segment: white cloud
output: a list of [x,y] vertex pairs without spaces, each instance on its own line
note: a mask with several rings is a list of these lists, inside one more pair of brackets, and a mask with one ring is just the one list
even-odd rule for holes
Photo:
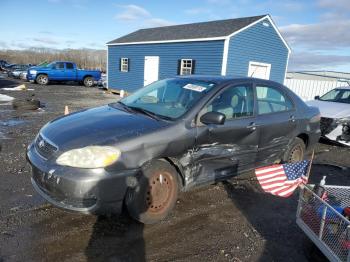
[[151,17],[151,14],[145,9],[139,6],[131,4],[127,5],[124,5],[120,6],[123,10],[122,12],[117,14],[115,17],[118,20],[123,20],[132,21],[137,20],[141,18],[146,18]]
[[231,0],[207,0],[208,3],[218,5],[228,5],[232,3]]
[[322,8],[326,8],[334,10],[336,10],[344,12],[349,12],[350,10],[350,5],[349,0],[318,0],[317,2],[318,6]]
[[173,23],[167,20],[161,18],[155,17],[147,10],[140,6],[132,4],[127,4],[129,5],[117,5],[118,8],[122,8],[122,11],[115,15],[115,17],[114,17],[117,21],[125,23],[125,22],[130,23],[130,22],[137,23],[138,26],[143,25],[150,27],[160,26],[164,26],[173,24]]
[[0,41],[0,49],[7,49],[8,48],[8,44],[6,42],[2,41]]
[[296,52],[291,54],[288,70],[290,71],[297,70],[330,70],[335,67],[345,66],[350,67],[350,55],[334,55],[324,54],[312,52]]
[[36,42],[38,42],[44,44],[55,45],[60,43],[58,41],[53,39],[54,38],[44,37],[38,37],[31,39]]
[[187,9],[183,12],[185,12],[185,14],[191,15],[206,14],[211,14],[212,12],[211,10],[207,8],[203,8],[199,7],[200,8],[195,8]]
[[315,50],[322,50],[337,49],[346,47],[350,47],[350,36],[349,32],[350,24],[350,20],[339,20],[337,21],[327,21],[319,23],[311,24],[293,24],[286,26],[280,28],[282,33],[290,44],[314,49]]
[[146,25],[153,27],[168,26],[174,24],[169,21],[164,19],[158,18],[150,18],[145,21],[146,23]]

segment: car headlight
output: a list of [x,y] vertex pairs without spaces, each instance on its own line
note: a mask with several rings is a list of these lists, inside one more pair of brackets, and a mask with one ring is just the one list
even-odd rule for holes
[[29,73],[34,75],[38,72],[36,70],[30,70]]
[[121,154],[120,150],[113,147],[105,146],[89,146],[84,148],[74,149],[66,152],[61,155],[57,158],[56,163],[60,165],[67,166],[82,168],[100,168],[108,166],[116,162]]

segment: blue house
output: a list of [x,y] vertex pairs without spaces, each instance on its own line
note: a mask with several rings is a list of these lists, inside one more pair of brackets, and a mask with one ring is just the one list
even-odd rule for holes
[[272,80],[283,83],[287,68],[290,51],[289,46],[283,38],[269,15],[258,16],[198,23],[142,29],[114,40],[107,43],[108,50],[107,57],[107,88],[122,89],[131,92],[141,87],[149,84],[157,80],[180,75],[196,74],[201,75],[219,75],[235,77],[244,77],[249,76]]

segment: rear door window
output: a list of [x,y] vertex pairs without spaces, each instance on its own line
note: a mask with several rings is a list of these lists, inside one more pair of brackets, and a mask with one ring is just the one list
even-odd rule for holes
[[74,69],[74,67],[72,63],[66,63],[66,69],[70,70]]
[[258,111],[259,114],[266,114],[278,112],[288,111],[293,109],[293,104],[289,98],[276,88],[267,86],[261,86],[257,85],[256,88],[257,95]]

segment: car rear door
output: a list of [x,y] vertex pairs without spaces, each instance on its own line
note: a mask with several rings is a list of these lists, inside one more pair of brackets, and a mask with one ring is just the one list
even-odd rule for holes
[[259,82],[258,79],[255,86],[256,94],[256,108],[257,112],[256,123],[259,133],[259,143],[257,159],[257,165],[260,166],[271,164],[275,161],[281,159],[289,143],[296,135],[297,130],[296,111],[293,101],[283,90],[279,85],[271,82],[267,84],[266,82]]
[[[192,157],[192,171],[193,169],[192,183],[196,185],[213,182],[237,175],[240,172],[249,170],[254,168],[259,139],[257,129],[255,125],[254,104],[254,95],[253,86],[249,83],[229,86],[223,90],[212,99],[207,104],[199,113],[196,121],[197,129],[197,135],[195,147]],[[223,125],[204,125],[199,121],[200,116],[207,112],[219,112],[225,114],[226,120]]]
[[68,62],[66,63],[65,64],[65,80],[71,81],[75,81],[76,79],[76,69],[74,67],[73,63]]

